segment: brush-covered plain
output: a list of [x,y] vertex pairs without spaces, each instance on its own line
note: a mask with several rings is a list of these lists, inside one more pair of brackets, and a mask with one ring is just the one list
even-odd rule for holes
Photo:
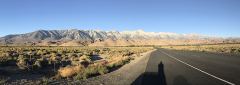
[[0,47],[0,83],[3,84],[48,84],[54,81],[64,79],[78,80],[85,79],[96,76],[105,74],[115,70],[128,63],[135,58],[140,56],[140,54],[154,49],[151,47],[31,47],[33,46],[25,47],[15,47],[9,46],[11,47]]

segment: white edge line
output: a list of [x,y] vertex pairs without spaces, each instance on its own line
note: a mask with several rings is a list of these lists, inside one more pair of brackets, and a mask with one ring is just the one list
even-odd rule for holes
[[200,69],[195,67],[191,65],[176,58],[160,50],[161,52],[174,59],[184,64],[197,70],[212,77],[224,82],[230,84],[231,85],[235,85],[235,84],[223,79],[213,75]]

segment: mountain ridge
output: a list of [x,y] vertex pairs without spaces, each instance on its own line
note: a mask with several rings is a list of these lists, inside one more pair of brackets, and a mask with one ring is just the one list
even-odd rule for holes
[[[136,45],[175,45],[194,44],[204,44],[221,43],[225,41],[226,39],[219,37],[213,37],[204,35],[194,34],[181,34],[165,32],[146,32],[142,30],[130,31],[121,31],[123,32],[116,31],[112,31],[90,30],[83,30],[73,29],[70,29],[66,30],[38,30],[36,31],[23,34],[6,35],[6,36],[0,38],[0,44],[5,45],[30,45],[47,46],[51,45],[70,46],[83,46],[81,45],[88,46],[115,46]],[[228,42],[232,41],[230,38]],[[171,41],[172,43],[169,42]],[[173,42],[176,41],[175,43]]]

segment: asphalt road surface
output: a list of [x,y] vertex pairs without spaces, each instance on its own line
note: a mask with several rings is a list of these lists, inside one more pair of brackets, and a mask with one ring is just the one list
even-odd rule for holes
[[144,73],[137,78],[132,84],[133,85],[240,85],[240,56],[234,55],[212,53],[201,52],[185,51],[167,50],[165,49],[157,49],[159,50],[153,52],[150,57],[146,68],[145,73]]

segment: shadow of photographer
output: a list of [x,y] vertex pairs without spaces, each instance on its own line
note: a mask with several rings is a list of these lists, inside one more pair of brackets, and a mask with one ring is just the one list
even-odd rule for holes
[[158,65],[158,72],[146,72],[139,76],[131,85],[167,85],[166,80],[165,74],[164,71],[164,66],[162,62],[161,61]]

